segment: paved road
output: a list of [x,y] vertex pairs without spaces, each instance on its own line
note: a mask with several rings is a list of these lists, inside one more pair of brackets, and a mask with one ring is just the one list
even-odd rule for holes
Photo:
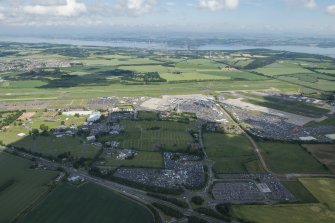
[[183,213],[187,216],[191,216],[192,215],[205,220],[211,223],[220,223],[225,222],[208,216],[206,216],[201,214],[190,209],[182,208],[171,203],[155,198],[148,196],[146,191],[144,191],[113,182],[89,175],[87,171],[77,170],[71,167],[65,166],[65,165],[50,161],[46,159],[36,156],[20,151],[13,149],[7,149],[6,151],[10,153],[15,153],[20,156],[24,158],[29,159],[35,158],[37,162],[50,169],[62,168],[71,175],[79,176],[83,178],[88,181],[92,182],[109,189],[119,193],[132,199],[138,202],[146,204],[150,204],[154,202],[159,203],[177,210]]

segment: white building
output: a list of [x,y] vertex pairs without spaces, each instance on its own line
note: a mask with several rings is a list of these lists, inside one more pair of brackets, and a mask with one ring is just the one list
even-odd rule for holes
[[88,118],[87,121],[89,122],[93,122],[97,121],[101,118],[101,114],[99,113],[93,113],[95,114],[91,114]]
[[93,111],[70,111],[66,112],[63,112],[62,115],[69,116],[75,116],[77,114],[81,116],[92,115],[93,113]]
[[96,137],[94,136],[89,136],[85,139],[90,142],[96,141]]

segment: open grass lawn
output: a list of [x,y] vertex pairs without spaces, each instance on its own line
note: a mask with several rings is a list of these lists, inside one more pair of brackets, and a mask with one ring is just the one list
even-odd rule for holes
[[330,173],[327,169],[301,146],[297,144],[274,143],[270,142],[259,142],[258,144],[267,163],[269,167],[273,172],[278,173]]
[[130,167],[139,167],[158,168],[162,168],[164,167],[164,163],[162,153],[158,152],[139,151],[137,155],[132,159],[128,160],[117,160],[116,155],[112,155],[112,157],[103,156],[104,160],[105,158],[106,164],[104,165],[115,167],[125,166]]
[[[77,117],[71,116],[59,115],[51,113],[40,113],[33,118],[32,124],[32,128],[39,129],[41,124],[43,124],[49,127],[49,129],[54,128],[61,126],[61,123],[64,122],[64,125],[68,127],[72,125],[80,126],[81,125],[86,121],[87,117],[88,116],[83,116]],[[68,105],[72,104],[70,102]]]
[[177,63],[176,66],[177,68],[190,69],[220,69],[221,64],[212,61],[208,59],[190,59]]
[[4,131],[0,132],[0,139],[3,143],[7,145],[13,143],[14,143],[22,139],[22,137],[19,137],[18,134],[23,133],[27,135],[29,134],[29,130],[26,129],[21,126],[17,126],[11,125]]
[[145,151],[157,151],[161,149],[171,151],[186,151],[189,143],[193,142],[193,139],[191,135],[188,131],[190,124],[180,123],[176,122],[162,121],[130,121],[121,121],[120,125],[125,127],[125,132],[118,136],[114,137],[115,140],[121,142],[121,148],[132,148]]
[[312,153],[314,157],[327,166],[331,172],[335,174],[335,145],[333,144],[323,144],[325,145],[319,144],[313,144],[307,145],[307,144],[302,146]]
[[33,88],[40,87],[46,84],[46,82],[38,80],[21,80],[19,81],[11,81],[0,83],[0,88]]
[[316,223],[320,222],[325,223],[331,223],[335,222],[335,180],[326,178],[307,178],[305,179],[300,179],[303,184],[320,202],[319,204],[301,204],[265,206],[266,205],[257,205],[253,206],[249,205],[245,206],[234,206],[233,209],[234,214],[239,217],[253,222],[260,223]]
[[66,183],[65,183],[60,186],[47,197],[47,199],[38,206],[30,213],[19,222],[24,223],[88,223],[96,222],[101,223],[153,223],[153,217],[150,211],[144,207],[136,203],[95,184],[87,183],[79,187],[76,187]]
[[22,138],[18,141],[13,143],[12,145],[19,148],[23,148],[32,152],[40,153],[46,156],[52,156],[56,157],[60,154],[70,152],[72,157],[79,158],[81,157],[86,158],[92,158],[98,153],[98,148],[90,144],[85,143],[81,143],[79,138],[66,136],[67,137],[57,138],[51,135],[49,136],[37,136],[34,138],[31,136],[27,136]]
[[158,114],[154,112],[145,112],[141,111],[139,112],[138,113],[138,118],[144,120],[157,120],[158,118]]
[[200,72],[209,75],[225,77],[229,79],[236,80],[265,80],[269,78],[259,75],[258,75],[243,71],[202,71]]
[[204,140],[204,144],[208,155],[210,159],[215,161],[214,170],[217,173],[238,173],[251,171],[252,172],[262,172],[262,169],[258,162],[257,158],[252,149],[252,147],[247,138],[243,135],[235,135],[216,133],[205,133],[203,136]]
[[48,192],[48,184],[53,178],[57,176],[57,172],[30,169],[32,162],[0,151],[0,222],[4,223],[11,222],[22,212]]
[[325,70],[319,69],[321,70],[317,70],[317,72],[330,74],[335,75],[335,70]]
[[325,80],[323,79],[319,79],[315,82],[303,81],[298,78],[299,77],[289,76],[280,76],[279,79],[282,80],[287,81],[291,83],[296,84],[307,87],[324,91],[333,91],[334,87],[334,81]]

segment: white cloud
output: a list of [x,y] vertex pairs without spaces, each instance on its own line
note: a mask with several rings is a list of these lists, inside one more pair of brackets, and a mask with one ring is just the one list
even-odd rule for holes
[[317,5],[315,1],[316,0],[307,0],[304,5],[306,7],[312,9],[317,7]]
[[317,3],[316,0],[285,0],[288,5],[295,6],[299,6],[311,9],[313,9],[317,7]]
[[332,5],[328,6],[326,10],[327,12],[328,13],[334,15],[335,15],[335,5]]
[[5,15],[1,13],[0,14],[0,21],[5,19]]
[[226,9],[231,10],[233,10],[237,8],[239,4],[239,0],[198,0],[198,6],[203,9],[207,9],[211,11],[217,11]]
[[158,0],[119,0],[117,4],[117,8],[119,9],[119,13],[124,14],[135,16],[141,16],[151,12],[152,11],[154,6],[157,4]]
[[24,12],[31,14],[40,15],[61,16],[69,17],[81,15],[80,14],[87,11],[87,8],[85,4],[80,2],[77,2],[77,0],[66,0],[66,3],[61,5],[28,5],[23,8]]

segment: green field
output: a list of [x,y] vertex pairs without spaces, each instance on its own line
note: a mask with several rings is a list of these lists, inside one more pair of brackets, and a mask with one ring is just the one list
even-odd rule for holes
[[138,113],[138,118],[142,120],[157,120],[158,118],[158,114],[154,112],[145,112],[141,111],[139,112]]
[[282,181],[283,184],[295,197],[299,199],[299,203],[318,203],[318,201],[308,189],[303,185],[299,179],[298,180],[292,181]]
[[102,156],[103,160],[104,158],[105,164],[103,165],[114,167],[126,166],[129,167],[138,167],[159,168],[163,168],[164,165],[163,158],[162,154],[159,152],[155,152],[139,151],[136,156],[132,159],[123,160],[119,160],[117,159],[115,154],[112,155],[112,157]]
[[310,179],[301,179],[301,181],[306,188],[320,201],[320,204],[301,204],[265,206],[266,205],[248,206],[234,206],[233,211],[235,216],[257,223],[280,223],[284,222],[289,223],[317,223],[315,222],[331,223],[335,221],[335,179],[319,178],[312,178]]
[[244,95],[248,98],[243,99],[242,101],[253,104],[278,110],[287,112],[299,115],[310,117],[321,117],[325,114],[329,112],[329,110],[318,106],[301,102],[297,101],[293,101],[282,99],[277,97],[269,96],[261,96],[249,93],[245,93]]
[[33,120],[28,124],[30,124],[32,128],[39,129],[41,124],[43,124],[49,127],[49,129],[53,128],[60,127],[63,121],[65,127],[66,126],[69,127],[73,125],[78,126],[83,125],[87,118],[87,116],[83,116],[77,117],[71,116],[59,115],[55,113],[38,113],[38,114],[34,116]]
[[262,168],[258,161],[256,156],[253,151],[250,143],[247,138],[243,135],[232,135],[216,133],[206,133],[203,135],[205,148],[210,159],[215,161],[214,170],[217,173],[229,173],[254,172],[262,172]]
[[256,69],[255,71],[263,74],[267,76],[290,75],[288,74],[310,73],[314,73],[297,65],[294,65],[286,63],[281,64],[277,63],[275,63],[262,68]]
[[146,151],[158,151],[162,150],[175,151],[186,151],[189,143],[193,142],[193,139],[191,135],[188,131],[192,124],[187,124],[175,122],[163,121],[121,121],[120,125],[125,127],[125,132],[118,136],[112,138],[115,140],[121,142],[121,148],[130,148]]
[[317,72],[331,74],[331,75],[335,75],[335,70],[317,70]]
[[30,223],[56,223],[60,222],[65,223],[89,223],[93,222],[106,223],[112,222],[125,223],[153,223],[153,217],[149,210],[138,204],[106,189],[91,183],[87,183],[79,187],[76,187],[66,183],[60,186],[47,197],[47,199],[38,206],[30,213],[19,222]]
[[301,146],[297,144],[274,143],[268,142],[259,142],[258,144],[261,150],[266,162],[271,170],[277,173],[329,173],[329,171]]
[[27,136],[16,142],[11,145],[19,148],[23,148],[32,152],[36,153],[40,153],[46,156],[51,156],[56,157],[61,154],[69,152],[75,158],[81,158],[79,157],[88,158],[92,158],[98,153],[98,148],[90,144],[82,143],[79,138],[66,136],[61,138],[57,138],[54,136]]
[[335,124],[335,116],[333,116],[335,115],[331,116],[320,122],[317,122],[313,121],[306,124],[305,126],[312,126],[310,127],[318,126],[322,126],[320,125],[327,126],[334,126]]
[[57,176],[57,172],[30,169],[32,162],[0,151],[0,213],[0,222],[11,222],[22,212],[29,207],[35,202],[48,193],[49,188],[48,183]]
[[201,71],[202,73],[215,76],[226,77],[227,79],[236,80],[265,80],[269,79],[263,76],[262,76],[247,72],[243,71]]

